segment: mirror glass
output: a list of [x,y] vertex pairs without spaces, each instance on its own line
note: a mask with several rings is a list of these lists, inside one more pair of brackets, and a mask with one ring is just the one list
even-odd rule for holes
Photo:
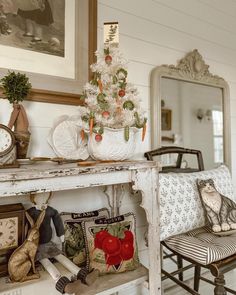
[[[203,156],[205,169],[211,169],[224,162],[223,137],[223,96],[222,89],[215,87],[162,77],[161,80],[161,146],[178,146],[187,148],[200,150]],[[175,159],[175,155],[165,156],[162,162],[170,166]],[[197,163],[192,162],[195,158],[188,156],[185,160],[185,164],[191,167],[196,166]]]
[[[231,168],[230,112],[229,93],[229,88],[227,82],[221,77],[210,72],[209,67],[205,62],[199,51],[196,49],[187,53],[182,59],[178,60],[177,65],[168,65],[164,64],[156,67],[152,70],[150,78],[151,112],[151,149],[154,151],[162,146],[171,146],[182,147],[187,149],[200,150],[202,154],[205,169],[211,169],[216,167],[223,163]],[[157,159],[165,166],[176,166],[176,155],[171,154],[169,148],[168,154]],[[197,168],[196,156],[190,155],[184,158],[182,162],[185,166],[180,168]]]

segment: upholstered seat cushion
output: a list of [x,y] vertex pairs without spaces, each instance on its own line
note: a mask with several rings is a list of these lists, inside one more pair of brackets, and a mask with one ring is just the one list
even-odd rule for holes
[[228,257],[236,253],[236,232],[230,235],[220,236],[212,233],[210,227],[205,226],[182,234],[176,235],[165,240],[165,244],[171,249],[179,253],[179,254],[189,258],[203,265],[207,265],[214,262]]

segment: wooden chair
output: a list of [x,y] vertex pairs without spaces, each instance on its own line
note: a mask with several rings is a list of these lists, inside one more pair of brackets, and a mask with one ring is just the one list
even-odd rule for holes
[[[161,173],[176,172],[182,173],[186,173],[200,171],[204,170],[204,166],[203,159],[201,151],[192,149],[183,148],[183,147],[170,146],[166,146],[145,153],[144,155],[147,159],[148,160],[154,160],[154,157],[163,155],[172,154],[178,154],[177,160],[175,166],[164,166],[162,169]],[[183,158],[183,154],[196,155],[197,158],[198,168],[192,168],[186,167],[188,168],[182,168]]]
[[[165,173],[160,174],[159,180],[159,184],[161,208],[161,238],[162,244],[175,254],[194,265],[194,284],[192,289],[181,280],[181,277],[177,278],[176,275],[187,269],[180,266],[175,272],[170,273],[162,268],[163,278],[169,278],[176,283],[192,294],[198,295],[200,279],[211,284],[215,285],[214,292],[215,295],[224,295],[228,292],[236,295],[236,291],[225,286],[224,274],[236,267],[236,234],[221,237],[212,233],[209,226],[204,226],[205,222],[204,212],[201,204],[196,185],[196,179],[204,179],[213,178],[218,190],[224,195],[229,197],[233,197],[233,187],[228,167],[222,166],[215,169],[185,174],[172,172],[167,174]],[[174,201],[182,196],[186,190],[186,196],[182,197],[182,202],[187,195],[188,198],[182,206],[184,209],[184,215],[189,220],[184,220],[185,225],[178,224],[176,217],[173,212],[174,207],[181,207],[174,204]],[[214,282],[201,275],[201,268],[209,269],[214,278]],[[150,157],[157,154],[159,151],[146,152],[146,157]],[[174,226],[171,227],[171,219],[174,219]],[[176,148],[171,147],[171,152]],[[166,211],[166,216],[162,213]],[[176,193],[179,189],[182,191]],[[169,208],[171,203],[173,207]],[[177,169],[181,169],[180,165]],[[172,210],[172,214],[168,213]],[[187,268],[191,268],[190,264]]]
[[[167,173],[171,172],[182,173],[186,173],[199,171],[203,171],[204,169],[203,159],[201,151],[192,149],[183,148],[183,147],[170,146],[166,146],[145,153],[144,155],[147,159],[151,161],[155,160],[155,157],[165,155],[173,154],[177,154],[176,166],[163,166],[161,171],[159,172],[162,173]],[[174,274],[178,274],[179,280],[183,282],[183,272],[193,266],[192,264],[187,266],[183,269],[183,260],[181,256],[174,252],[169,249],[172,253],[167,253],[163,248],[163,259],[171,259],[173,263],[177,265],[178,270],[174,272]],[[197,160],[198,168],[192,168],[188,167],[184,168],[182,166],[184,158],[183,156],[187,154],[189,155],[193,155],[197,157]],[[162,281],[169,277],[166,275],[162,277]],[[165,246],[164,244],[161,245]]]

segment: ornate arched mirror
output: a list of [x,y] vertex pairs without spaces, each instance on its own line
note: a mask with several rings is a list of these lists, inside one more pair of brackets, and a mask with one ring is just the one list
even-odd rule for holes
[[151,140],[152,150],[162,146],[179,146],[194,149],[201,150],[204,159],[205,169],[210,169],[216,167],[221,163],[225,163],[231,168],[230,118],[229,93],[229,89],[228,85],[224,79],[209,72],[209,67],[205,62],[199,52],[195,49],[178,62],[177,66],[171,65],[164,65],[154,68],[151,74]]

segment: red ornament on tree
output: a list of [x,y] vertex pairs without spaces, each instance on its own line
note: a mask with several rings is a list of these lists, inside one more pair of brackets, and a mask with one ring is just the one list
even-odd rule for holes
[[120,89],[118,93],[118,94],[120,97],[124,97],[125,95],[126,94],[124,89]]
[[100,134],[96,134],[95,136],[95,140],[98,142],[102,141],[102,135]]
[[107,118],[106,119],[110,117],[110,113],[108,111],[104,111],[102,114],[103,118]]
[[106,64],[110,65],[112,61],[112,57],[110,55],[106,55],[105,60]]

